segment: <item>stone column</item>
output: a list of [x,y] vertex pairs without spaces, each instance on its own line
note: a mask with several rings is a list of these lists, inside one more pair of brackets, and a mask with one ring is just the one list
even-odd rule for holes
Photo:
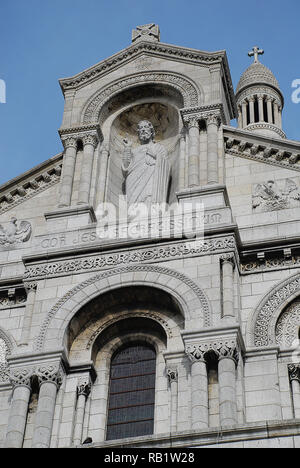
[[98,143],[98,137],[94,134],[87,133],[82,137],[83,147],[83,157],[81,169],[81,174],[80,179],[78,200],[77,204],[89,204],[90,192],[92,173],[94,158],[95,149]]
[[251,97],[248,99],[249,103],[249,107],[250,119],[250,123],[254,123],[255,121],[254,104],[254,97]]
[[226,319],[235,317],[234,304],[234,274],[235,262],[233,253],[232,253],[222,255],[220,259],[221,263],[222,287],[222,318]]
[[282,108],[283,107],[279,106],[278,111],[278,125],[281,130],[282,128]]
[[206,122],[207,126],[208,148],[208,184],[219,184],[218,167],[218,126],[219,120],[217,116],[212,114],[207,117]]
[[53,364],[49,364],[40,367],[36,372],[40,387],[39,398],[32,444],[32,448],[49,448],[50,446],[56,399],[57,392],[62,382],[62,373],[59,365]]
[[219,359],[218,364],[219,397],[220,426],[228,426],[237,424],[237,412],[236,389],[236,367],[238,360],[238,354],[236,344],[232,342],[225,342],[220,344],[214,349]]
[[25,368],[13,369],[10,374],[10,379],[13,389],[11,407],[8,424],[5,445],[6,448],[22,448],[26,426],[28,408],[31,392],[31,381],[32,373],[31,369]]
[[33,312],[35,302],[37,283],[35,282],[29,282],[24,284],[25,288],[27,292],[27,297],[26,304],[25,313],[21,336],[20,345],[24,345],[28,344]]
[[177,428],[177,422],[178,400],[178,373],[177,369],[173,368],[168,368],[167,371],[167,375],[169,380],[171,391],[171,425],[170,423],[171,428],[171,432],[176,432]]
[[248,102],[244,101],[242,103],[242,115],[243,127],[244,129],[247,125],[247,103]]
[[181,190],[185,188],[185,168],[186,148],[185,133],[184,128],[180,134],[179,159],[179,190]]
[[273,105],[274,111],[274,124],[279,127],[279,106],[277,102],[275,100]]
[[72,192],[74,175],[76,159],[77,147],[77,138],[73,136],[62,138],[62,140],[65,148],[65,152],[63,166],[62,176],[61,181],[59,201],[59,207],[67,207],[71,205]]
[[188,121],[189,148],[188,173],[188,187],[199,186],[199,161],[200,141],[199,137],[200,133],[199,126],[199,122],[197,118],[190,118]]
[[241,128],[239,129],[243,128],[243,120],[241,108],[242,107],[238,106],[238,128]]
[[91,382],[89,376],[87,377],[82,377],[79,381],[77,388],[77,402],[75,422],[73,440],[73,444],[76,446],[81,444],[82,442],[83,427],[85,414],[86,401],[90,393],[91,389]]
[[200,345],[190,344],[186,346],[186,353],[191,362],[191,375],[192,383],[191,381],[192,401],[192,429],[203,429],[208,428],[208,423],[209,419],[208,412],[208,381],[206,361],[204,356],[205,352]]
[[273,115],[272,108],[273,98],[269,97],[267,99],[267,105],[268,121],[269,123],[273,124]]
[[259,122],[264,122],[264,117],[263,100],[264,99],[263,95],[258,95],[258,101],[259,117]]
[[295,418],[300,418],[300,364],[289,364],[288,367],[289,377],[292,389],[294,411],[294,414]]
[[107,182],[107,172],[109,156],[109,146],[105,144],[102,147],[100,155],[100,168],[99,173],[100,171],[99,182],[99,202],[102,203],[105,201],[105,194]]

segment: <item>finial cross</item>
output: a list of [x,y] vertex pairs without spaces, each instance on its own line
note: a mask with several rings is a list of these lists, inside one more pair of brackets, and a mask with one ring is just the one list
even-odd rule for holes
[[252,51],[249,52],[248,55],[250,57],[254,56],[254,63],[258,63],[259,62],[258,57],[259,55],[263,55],[264,54],[264,50],[258,48],[260,47],[256,46],[254,47],[253,47]]

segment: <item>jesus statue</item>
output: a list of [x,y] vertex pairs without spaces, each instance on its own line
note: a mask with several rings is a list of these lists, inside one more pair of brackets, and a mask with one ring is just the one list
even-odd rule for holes
[[133,149],[132,144],[128,139],[123,139],[125,147],[122,162],[122,171],[125,178],[125,192],[127,196],[127,201],[129,205],[139,203],[144,203],[149,206],[153,203],[162,203],[167,201],[167,196],[170,174],[170,167],[166,150],[161,144],[153,142],[155,133],[153,125],[148,120],[141,120],[138,125],[138,134],[140,145]]

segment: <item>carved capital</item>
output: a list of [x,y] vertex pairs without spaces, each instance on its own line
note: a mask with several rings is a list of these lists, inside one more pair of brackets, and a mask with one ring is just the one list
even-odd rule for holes
[[289,364],[288,366],[288,370],[290,382],[291,382],[294,380],[299,382],[300,384],[300,364]]
[[20,386],[24,386],[30,389],[31,389],[31,379],[33,374],[33,370],[31,368],[23,367],[25,368],[21,368],[11,369],[9,375],[9,380],[13,388]]
[[31,282],[24,282],[24,286],[27,293],[27,294],[31,291],[36,291],[37,287],[37,282],[33,282],[35,281]]
[[214,125],[219,126],[220,122],[220,116],[216,114],[212,113],[210,114],[208,114],[205,118],[207,126],[212,125]]
[[224,254],[220,256],[220,260],[221,264],[222,265],[226,263],[228,263],[235,267],[235,256],[233,252],[229,252],[229,253]]
[[64,136],[66,137],[62,137],[62,142],[64,146],[65,149],[70,148],[77,148],[77,137],[73,136]]
[[239,355],[236,342],[234,341],[230,341],[226,342],[220,342],[213,345],[213,348],[219,360],[224,359],[232,359],[236,364],[238,363]]
[[96,134],[94,133],[88,133],[82,136],[82,138],[83,146],[90,145],[92,145],[95,149],[97,145],[99,140]]
[[206,362],[205,359],[205,354],[208,350],[206,347],[201,344],[188,344],[185,349],[185,351],[188,357],[192,363],[197,362]]
[[199,116],[191,115],[185,115],[183,118],[184,123],[185,125],[188,129],[195,128],[199,128],[199,121],[201,120]]
[[77,388],[77,396],[83,395],[84,396],[87,398],[90,393],[92,385],[91,381],[89,376],[85,376],[87,377],[83,377],[79,378]]
[[63,374],[62,370],[60,365],[54,364],[45,364],[36,369],[35,373],[38,379],[39,385],[41,385],[48,382],[55,383],[58,389],[61,386]]
[[170,385],[173,382],[178,382],[178,373],[177,368],[172,367],[168,367],[170,368],[167,368],[167,374]]

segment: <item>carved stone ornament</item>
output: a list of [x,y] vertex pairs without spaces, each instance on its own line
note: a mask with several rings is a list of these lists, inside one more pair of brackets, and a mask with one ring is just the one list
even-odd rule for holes
[[44,383],[51,382],[56,384],[58,388],[61,386],[62,380],[62,374],[63,376],[62,370],[60,366],[56,364],[46,364],[41,366],[36,369],[35,374],[37,376],[40,386]]
[[155,41],[159,42],[160,38],[160,35],[159,26],[153,23],[152,23],[144,25],[138,26],[137,26],[135,30],[132,31],[132,41],[133,43],[139,40],[148,40]]
[[3,382],[7,382],[9,379],[9,371],[7,362],[6,357],[8,353],[8,349],[6,344],[4,340],[0,337],[0,383]]
[[176,368],[170,367],[171,368],[167,368],[167,374],[170,385],[173,382],[177,382],[178,380],[178,372]]
[[280,316],[276,325],[276,329],[275,333],[276,337],[276,343],[285,348],[289,348],[294,345],[292,343],[299,339],[300,315],[300,300],[299,300],[292,303]]
[[270,180],[265,183],[256,185],[254,189],[252,204],[255,211],[260,212],[274,211],[300,206],[300,187],[297,186],[296,182],[291,179],[286,179],[285,181],[281,181],[281,183]]
[[30,239],[32,232],[32,227],[29,222],[25,221],[18,222],[17,218],[13,217],[11,220],[9,225],[5,228],[0,224],[0,245],[9,246],[26,242]]
[[9,379],[12,386],[14,388],[18,386],[25,386],[31,389],[31,379],[33,375],[33,369],[24,367],[26,368],[20,368],[12,369],[10,370]]
[[78,396],[82,395],[86,397],[87,398],[90,393],[92,385],[91,381],[89,377],[81,377],[78,382],[77,389],[77,394]]
[[298,381],[300,384],[300,364],[289,364],[288,366],[288,370],[290,382],[291,382],[294,380]]
[[193,344],[187,344],[185,351],[187,355],[191,362],[206,362],[207,353],[214,352],[218,359],[230,358],[237,364],[239,358],[239,354],[236,341],[234,340],[230,340],[226,341],[220,341],[207,343]]

